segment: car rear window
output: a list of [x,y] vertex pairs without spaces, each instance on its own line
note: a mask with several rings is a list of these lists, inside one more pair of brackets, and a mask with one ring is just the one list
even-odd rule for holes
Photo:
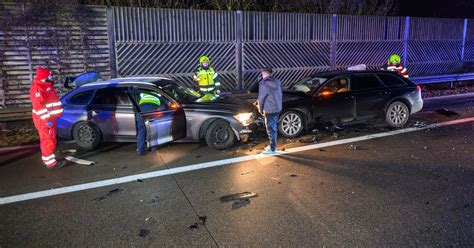
[[83,91],[76,94],[70,98],[69,98],[68,102],[69,104],[80,105],[86,105],[91,97],[94,91],[92,90],[86,90],[88,91]]
[[375,75],[371,74],[362,74],[358,75],[352,75],[353,81],[352,80],[353,83],[351,89],[356,90],[364,90],[380,88],[382,87],[382,85],[380,81]]
[[126,94],[125,89],[121,88],[107,88],[103,89],[99,89],[95,95],[93,102],[93,104],[102,105],[132,105],[132,103],[128,95]]
[[406,82],[399,78],[393,75],[387,74],[378,74],[377,76],[380,78],[385,85],[391,87],[402,86],[406,86],[407,84]]

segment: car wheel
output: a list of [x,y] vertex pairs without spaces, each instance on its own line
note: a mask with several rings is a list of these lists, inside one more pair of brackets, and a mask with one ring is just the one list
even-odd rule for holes
[[213,149],[222,150],[229,148],[234,144],[235,140],[235,135],[229,123],[224,120],[217,120],[212,122],[208,128],[206,132],[205,139],[206,143]]
[[298,112],[294,111],[287,111],[280,115],[278,126],[278,130],[281,135],[287,138],[293,138],[298,136],[302,133],[304,128],[302,115]]
[[407,122],[409,118],[409,111],[408,106],[404,103],[399,101],[395,101],[389,105],[385,114],[385,120],[388,125],[392,127],[396,127],[396,128],[404,126]]
[[81,122],[74,127],[73,132],[73,136],[76,143],[82,148],[89,150],[95,149],[100,143],[101,141],[101,133],[100,131],[95,125],[86,123],[87,122]]

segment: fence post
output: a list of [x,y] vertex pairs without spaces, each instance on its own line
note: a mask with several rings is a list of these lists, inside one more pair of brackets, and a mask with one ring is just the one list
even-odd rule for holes
[[243,25],[242,21],[243,21],[242,15],[242,11],[237,11],[236,14],[236,66],[237,87],[237,89],[241,90],[242,88],[242,83],[243,77],[242,79],[243,73],[242,54],[242,43],[243,31],[242,27]]
[[337,40],[337,15],[335,14],[332,15],[331,26],[331,47],[330,66],[331,70],[335,70],[336,68],[336,58]]
[[107,27],[109,50],[110,68],[111,78],[113,78],[117,77],[116,51],[115,42],[116,41],[115,28],[114,11],[113,7],[107,7],[106,11]]
[[461,62],[464,63],[465,49],[466,39],[468,23],[468,19],[464,19],[463,37],[462,41],[461,58]]
[[405,19],[405,27],[404,40],[403,57],[403,66],[407,67],[407,58],[408,54],[407,54],[409,34],[410,22],[410,18],[408,15]]

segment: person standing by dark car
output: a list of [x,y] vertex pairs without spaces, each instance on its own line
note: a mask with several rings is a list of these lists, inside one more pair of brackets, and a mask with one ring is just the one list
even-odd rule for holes
[[282,93],[281,82],[277,79],[272,76],[272,68],[265,68],[261,70],[261,76],[262,78],[259,84],[258,108],[260,113],[265,117],[265,121],[268,137],[269,137],[270,145],[266,147],[262,154],[276,154],[278,123],[279,114],[282,109]]

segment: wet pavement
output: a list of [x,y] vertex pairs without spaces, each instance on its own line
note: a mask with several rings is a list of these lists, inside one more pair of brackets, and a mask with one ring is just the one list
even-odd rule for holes
[[[60,247],[92,246],[96,247],[219,246],[399,246],[474,246],[474,144],[474,121],[459,124],[306,151],[256,159],[215,167],[36,199],[0,205],[0,247]],[[94,166],[71,165],[55,172],[42,168],[40,155],[33,148],[20,154],[10,153],[0,155],[0,197],[4,197],[168,169],[259,153],[266,145],[265,137],[256,137],[252,142],[238,145],[226,151],[215,151],[202,144],[170,144],[142,157],[135,156],[135,144],[108,144],[93,152],[78,151],[74,156],[96,162]],[[380,122],[369,125],[353,125],[340,130],[329,130],[322,126],[297,139],[280,139],[280,150],[391,131]],[[474,106],[471,100],[439,100],[426,102],[424,111],[413,116],[407,127],[416,127],[474,116]],[[220,197],[241,192],[257,193],[251,198],[223,201]],[[438,110],[445,108],[460,115],[446,116]],[[62,144],[60,149],[78,148],[71,144]]]

